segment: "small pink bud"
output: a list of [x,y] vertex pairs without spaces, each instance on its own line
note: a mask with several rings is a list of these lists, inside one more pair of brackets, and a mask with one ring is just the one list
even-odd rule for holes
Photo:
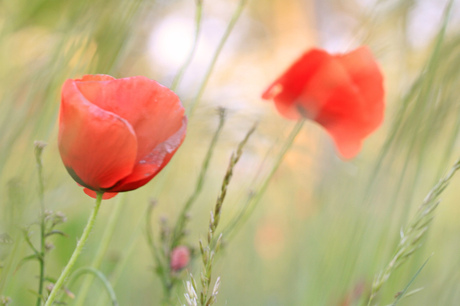
[[178,271],[182,269],[187,266],[190,260],[190,251],[188,247],[184,246],[179,246],[175,248],[174,248],[171,253],[171,259],[170,264],[171,270],[176,271]]

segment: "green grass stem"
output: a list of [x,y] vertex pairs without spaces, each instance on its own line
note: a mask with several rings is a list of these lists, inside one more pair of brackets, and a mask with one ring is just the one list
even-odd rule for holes
[[239,18],[245,6],[249,0],[240,0],[239,4],[234,12],[228,25],[220,41],[209,65],[207,69],[204,77],[201,83],[197,93],[194,98],[191,102],[188,108],[187,113],[189,118],[193,116],[194,112],[202,97],[205,91],[207,85],[209,81],[211,75],[215,67],[222,50],[225,45]]

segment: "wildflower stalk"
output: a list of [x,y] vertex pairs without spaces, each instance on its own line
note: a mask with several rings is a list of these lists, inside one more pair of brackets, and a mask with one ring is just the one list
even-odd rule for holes
[[185,228],[187,224],[188,217],[188,213],[198,197],[202,190],[210,163],[218,140],[220,136],[225,123],[226,115],[226,110],[223,108],[219,108],[219,121],[218,126],[213,136],[204,159],[196,184],[195,188],[192,194],[185,203],[179,215],[170,236],[171,237],[162,243],[167,245],[163,245],[163,249],[161,253],[160,250],[155,242],[152,231],[152,225],[151,216],[154,205],[150,204],[146,216],[146,230],[147,242],[151,250],[156,266],[156,271],[159,276],[163,286],[165,304],[170,304],[170,297],[177,280],[174,275],[171,274],[170,266],[171,262],[170,254],[172,250],[180,244],[185,235]]
[[249,0],[240,0],[239,4],[234,12],[228,25],[222,37],[214,54],[210,64],[200,85],[198,92],[194,98],[191,102],[188,111],[188,115],[189,119],[193,114],[195,109],[201,99],[214,68],[222,50],[235,25],[239,18],[245,6]]
[[221,233],[215,241],[214,239],[216,231],[219,224],[222,208],[227,192],[228,186],[233,175],[233,169],[241,157],[243,148],[252,134],[255,130],[256,126],[254,125],[248,132],[243,140],[239,144],[236,152],[232,154],[230,160],[222,185],[220,193],[218,197],[213,211],[211,211],[206,245],[205,246],[201,239],[199,242],[201,255],[203,263],[203,268],[201,274],[201,292],[199,296],[196,294],[197,290],[196,282],[191,274],[191,281],[187,283],[187,292],[185,295],[188,305],[196,305],[199,299],[200,305],[205,306],[213,305],[216,301],[220,282],[220,277],[217,278],[213,289],[210,294],[209,289],[212,278],[212,266],[215,256],[219,249],[222,239],[222,235]]
[[180,83],[184,74],[191,62],[197,49],[199,37],[201,30],[202,11],[203,7],[203,0],[196,0],[195,26],[195,31],[193,44],[189,54],[188,54],[187,58],[174,78],[171,86],[171,90],[175,91]]
[[71,257],[56,283],[53,288],[46,302],[45,306],[51,306],[56,298],[61,288],[63,287],[64,283],[71,273],[76,262],[81,253],[88,238],[94,225],[96,217],[98,213],[102,200],[103,192],[97,192],[97,196],[95,204],[86,226],[83,231],[82,236],[78,242],[76,247]]
[[189,197],[187,201],[183,207],[176,222],[172,238],[171,245],[171,249],[177,246],[180,242],[184,235],[184,229],[186,225],[187,215],[193,204],[196,200],[202,190],[209,165],[211,159],[217,142],[222,130],[225,123],[226,115],[226,110],[223,108],[219,108],[219,123],[217,128],[214,134],[205,157],[203,162],[199,176],[193,194]]
[[286,154],[289,150],[293,143],[296,137],[300,131],[304,123],[304,120],[301,120],[294,126],[282,148],[278,155],[270,172],[265,179],[260,187],[258,191],[251,195],[247,203],[241,212],[230,224],[224,231],[225,235],[228,240],[235,235],[237,231],[240,229],[253,213],[258,204],[262,198],[273,176],[276,172],[281,164]]
[[445,177],[440,180],[427,195],[412,220],[404,231],[401,231],[401,238],[393,257],[386,267],[377,275],[373,283],[370,297],[367,305],[370,306],[373,300],[376,296],[385,282],[386,282],[394,271],[408,260],[408,259],[421,245],[421,240],[425,235],[434,216],[434,211],[440,202],[438,199],[441,194],[449,184],[452,177],[460,167],[460,159],[458,159]]
[[[99,247],[90,266],[93,269],[99,269],[100,266],[106,253],[115,230],[120,214],[122,210],[125,198],[126,193],[122,193],[124,194],[120,195],[111,214],[108,222],[106,226],[102,237],[100,241]],[[85,300],[94,279],[94,272],[93,274],[87,275],[84,279],[76,300],[75,306],[80,306],[84,305]]]
[[41,156],[46,144],[37,140],[34,144],[35,148],[35,156],[38,175],[38,188],[40,207],[40,250],[38,254],[38,259],[40,267],[39,283],[37,291],[38,295],[36,303],[36,306],[40,306],[42,303],[43,295],[42,297],[45,278],[45,255],[46,251],[45,242],[46,234],[45,213],[44,190],[43,168]]
[[173,286],[173,282],[170,276],[170,272],[167,260],[163,260],[160,252],[158,247],[155,242],[152,230],[152,212],[157,202],[154,200],[152,200],[148,207],[146,215],[146,235],[148,244],[152,253],[154,259],[156,263],[156,269],[157,273],[160,277],[161,282],[163,287],[164,296],[163,297],[163,304],[167,305],[171,305],[171,294]]

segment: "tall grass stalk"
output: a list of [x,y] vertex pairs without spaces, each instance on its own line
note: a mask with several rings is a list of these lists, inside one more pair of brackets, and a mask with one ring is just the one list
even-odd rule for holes
[[192,206],[200,194],[202,190],[205,180],[211,159],[218,140],[224,126],[226,118],[226,110],[222,108],[219,108],[219,121],[218,126],[213,136],[204,159],[201,168],[200,173],[197,180],[195,188],[192,194],[188,199],[184,205],[179,215],[174,229],[172,238],[171,243],[171,249],[177,246],[180,242],[184,235],[184,231],[186,224],[186,217]]
[[187,110],[187,114],[189,118],[193,116],[193,114],[203,95],[212,73],[223,48],[224,47],[240,16],[243,11],[245,6],[249,0],[240,0],[238,5],[230,20],[224,33],[220,41],[209,65],[207,69],[204,77],[200,84],[198,91],[194,98],[189,105]]
[[[436,89],[434,79],[437,75],[437,72],[441,63],[442,50],[442,46],[445,40],[446,31],[452,10],[453,0],[450,0],[445,9],[442,25],[435,40],[434,46],[427,61],[416,79],[407,94],[403,97],[398,111],[382,149],[371,173],[371,178],[365,196],[370,197],[372,193],[372,189],[375,185],[380,171],[384,165],[384,162],[393,147],[404,141],[408,134],[404,131],[414,131],[418,126],[427,124],[426,120],[420,116],[420,111],[423,110],[430,113],[426,108],[427,104],[433,99],[433,93]],[[402,173],[399,177],[399,183],[395,185],[401,188],[410,159],[414,156],[413,152],[420,141],[424,142],[429,135],[425,135],[425,137],[409,137],[409,149],[405,156]],[[397,158],[391,158],[390,163],[394,162]],[[394,194],[396,197],[399,193],[398,190]],[[420,160],[423,158],[416,157]],[[398,154],[401,154],[399,149]]]
[[217,300],[217,296],[220,284],[220,277],[217,278],[214,285],[213,289],[210,293],[209,290],[212,278],[212,268],[215,256],[218,251],[222,241],[222,232],[215,240],[216,234],[216,230],[219,224],[221,214],[223,205],[231,179],[233,175],[233,169],[241,157],[243,149],[249,138],[257,127],[254,125],[248,132],[245,137],[240,143],[235,153],[232,154],[230,160],[221,188],[221,190],[215,205],[214,210],[210,212],[210,218],[206,246],[200,239],[199,243],[203,266],[200,279],[201,279],[201,291],[198,298],[197,294],[198,290],[193,275],[190,275],[191,281],[187,283],[187,292],[185,297],[190,306],[196,304],[199,300],[199,304],[203,306],[209,306],[214,304]]
[[193,43],[190,51],[185,61],[174,78],[171,86],[171,90],[175,91],[178,87],[181,81],[183,76],[193,59],[198,45],[199,38],[201,31],[203,4],[203,0],[196,0],[195,26],[195,30]]
[[407,261],[410,257],[421,245],[421,240],[425,235],[429,228],[429,226],[434,217],[435,210],[439,203],[439,197],[449,184],[451,179],[460,167],[460,159],[458,159],[450,170],[432,189],[425,198],[422,204],[409,224],[406,229],[401,231],[401,236],[400,241],[396,249],[395,254],[388,264],[376,277],[373,283],[371,293],[368,304],[370,306],[383,285],[385,284],[395,270]]
[[180,244],[184,237],[188,218],[187,215],[201,192],[204,185],[210,162],[212,158],[215,148],[224,126],[226,118],[226,110],[222,108],[218,109],[219,122],[210,143],[202,164],[200,172],[193,192],[191,195],[183,205],[176,222],[172,230],[170,241],[167,241],[167,245],[163,247],[162,253],[160,252],[152,233],[151,210],[154,208],[152,204],[146,217],[146,226],[147,240],[156,264],[156,270],[160,277],[163,286],[166,304],[170,303],[170,298],[172,290],[177,282],[171,273],[170,268],[170,259],[169,255],[172,250]]

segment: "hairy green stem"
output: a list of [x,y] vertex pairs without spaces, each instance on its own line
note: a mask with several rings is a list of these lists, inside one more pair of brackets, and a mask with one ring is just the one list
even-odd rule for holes
[[233,29],[241,14],[248,0],[240,0],[238,6],[233,14],[231,19],[220,41],[209,66],[202,81],[199,89],[196,95],[192,101],[189,107],[187,116],[191,117],[205,90],[208,82],[213,71],[217,61],[224,46]]
[[147,241],[153,256],[156,262],[157,266],[157,272],[159,275],[163,286],[164,296],[163,300],[168,302],[163,302],[166,304],[170,303],[170,299],[172,287],[172,282],[169,276],[169,266],[162,260],[161,255],[155,242],[152,229],[153,228],[151,220],[152,220],[152,211],[156,204],[156,201],[152,201],[149,205],[147,210],[146,217],[146,233]]
[[78,242],[76,247],[70,259],[53,288],[46,302],[45,306],[51,306],[56,298],[61,288],[63,287],[64,283],[71,273],[74,266],[84,247],[94,225],[96,217],[98,213],[102,200],[103,193],[99,192],[98,191],[95,205],[84,230],[81,238]]
[[232,153],[228,167],[222,183],[221,189],[215,205],[214,210],[211,214],[207,238],[207,243],[206,247],[201,240],[199,241],[203,264],[201,282],[202,286],[200,296],[200,306],[209,306],[214,304],[217,298],[218,289],[220,281],[220,278],[216,279],[215,288],[212,292],[209,298],[209,292],[212,276],[212,268],[214,257],[218,250],[221,242],[222,234],[218,235],[217,239],[214,244],[214,239],[217,228],[219,224],[223,204],[227,193],[228,187],[233,176],[234,168],[242,156],[243,149],[250,137],[256,129],[257,124],[255,124],[248,132],[243,140],[238,145],[236,152]]
[[38,261],[39,261],[40,269],[38,292],[37,290],[38,295],[36,303],[36,306],[40,306],[42,305],[44,281],[45,277],[45,237],[46,233],[45,218],[45,212],[44,189],[43,168],[42,164],[41,155],[43,150],[46,145],[45,143],[38,141],[34,142],[35,150],[35,154],[38,176],[38,189],[40,205],[40,249]]
[[[101,265],[108,248],[113,235],[123,206],[126,193],[124,193],[118,198],[107,225],[106,225],[104,233],[100,241],[99,247],[97,252],[90,266],[93,269],[99,269],[100,265]],[[83,283],[77,296],[77,299],[75,303],[76,306],[80,306],[84,305],[85,300],[94,279],[94,275],[90,274],[84,278]]]

